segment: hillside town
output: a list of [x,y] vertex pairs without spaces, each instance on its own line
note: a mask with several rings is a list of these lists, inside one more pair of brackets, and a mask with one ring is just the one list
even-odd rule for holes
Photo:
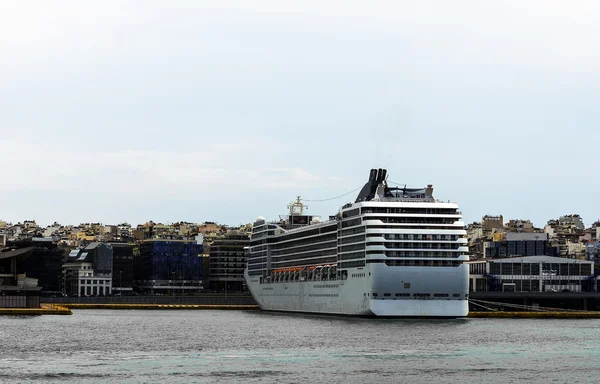
[[[245,292],[244,271],[251,224],[246,224],[233,227],[212,222],[197,223],[181,222],[166,224],[149,221],[140,225],[121,224],[84,223],[77,225],[63,225],[56,222],[46,227],[39,226],[33,219],[18,223],[0,222],[0,263],[13,251],[15,263],[0,264],[0,272],[4,279],[4,286],[9,285],[9,276],[19,276],[13,283],[23,292],[30,285],[32,290],[41,290],[43,295],[71,296],[146,295],[186,295],[210,292]],[[490,266],[477,276],[478,262],[520,257],[549,257],[548,262],[556,259],[586,261],[592,266],[600,257],[600,220],[586,227],[580,215],[569,214],[547,222],[544,227],[537,227],[529,220],[513,219],[505,221],[502,215],[495,216],[487,215],[480,221],[466,226],[473,281],[471,290],[490,290]],[[586,275],[597,275],[591,269]],[[519,288],[525,291],[525,285],[520,283]],[[587,289],[582,285],[575,290]],[[562,289],[568,285],[555,285]]]
[[593,260],[600,257],[600,221],[595,221],[591,226],[586,227],[581,217],[575,213],[549,220],[543,228],[536,227],[530,220],[518,220],[512,219],[505,222],[502,215],[496,216],[485,215],[480,222],[471,223],[467,227],[467,233],[470,255],[472,259],[522,256],[537,256],[541,255],[583,260]]
[[[203,292],[244,292],[243,273],[245,264],[244,249],[248,245],[250,225],[231,227],[210,222],[200,224],[183,222],[168,224],[149,222],[134,226],[130,224],[106,225],[99,223],[85,223],[77,225],[63,225],[56,223],[43,228],[31,219],[17,224],[0,221],[0,259],[12,252],[22,252],[22,256],[16,258],[14,268],[21,274],[21,283],[29,281],[32,286],[43,288],[43,294],[77,296],[133,295],[144,294],[160,295],[191,294]],[[0,273],[4,273],[4,285],[11,285],[6,281],[15,271],[9,272],[10,264],[0,265]]]

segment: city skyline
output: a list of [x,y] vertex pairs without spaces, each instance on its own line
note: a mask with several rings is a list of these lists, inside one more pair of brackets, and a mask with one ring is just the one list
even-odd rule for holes
[[[64,227],[71,227],[92,226],[96,225],[118,227],[116,226],[127,225],[133,228],[140,226],[145,226],[151,223],[156,225],[177,226],[178,224],[202,226],[208,224],[233,230],[246,226],[252,225],[253,221],[234,223],[228,223],[207,219],[196,221],[177,220],[171,221],[165,221],[153,220],[152,218],[138,222],[134,222],[126,220],[115,222],[106,222],[95,220],[84,222],[65,222],[55,221],[48,223],[42,223],[33,218],[15,221],[5,220],[0,217],[0,223],[4,222],[13,226],[19,225],[24,226],[29,222],[34,222],[41,229],[53,227],[57,225]],[[509,226],[521,223],[529,223],[532,229],[543,232],[548,225],[553,225],[561,219],[571,216],[576,216],[580,218],[585,229],[593,228],[600,220],[591,220],[587,222],[578,214],[566,214],[559,217],[548,218],[544,223],[538,224],[527,218],[509,218],[500,213],[492,215],[487,214],[473,221],[465,222],[466,227],[477,224],[481,225],[485,221],[486,217],[502,217],[504,221],[503,228],[510,231]],[[271,220],[267,218],[267,221],[278,221],[275,219]]]
[[[364,185],[371,167],[388,168],[391,181],[417,187],[433,184],[435,198],[459,202],[466,224],[489,214],[503,214],[506,219],[529,219],[541,227],[551,218],[578,212],[588,227],[600,217],[592,194],[600,185],[593,175],[599,118],[595,113],[600,87],[600,52],[592,49],[600,29],[595,20],[599,6],[592,2],[516,2],[485,4],[473,1],[419,4],[382,2],[372,7],[350,2],[281,3],[269,1],[232,5],[181,1],[172,3],[132,2],[85,4],[74,2],[0,5],[0,47],[5,54],[0,66],[0,152],[4,157],[0,189],[0,219],[13,222],[34,219],[42,224],[91,222],[212,221],[234,225],[253,221],[258,215],[274,220],[298,194],[309,200],[329,199]],[[326,217],[356,196],[323,202],[309,202],[309,212]]]

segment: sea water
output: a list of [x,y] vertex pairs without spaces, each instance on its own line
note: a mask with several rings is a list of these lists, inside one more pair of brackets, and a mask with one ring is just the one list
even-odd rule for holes
[[225,383],[426,383],[477,382],[496,383],[525,382],[600,382],[600,320],[465,319],[447,320],[416,320],[374,319],[270,313],[258,311],[182,310],[76,310],[69,316],[0,317],[0,383],[70,381],[87,383],[104,382]]

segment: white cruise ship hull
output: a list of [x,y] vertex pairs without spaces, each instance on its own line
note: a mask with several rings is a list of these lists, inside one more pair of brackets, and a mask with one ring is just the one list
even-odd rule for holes
[[360,191],[354,203],[347,203],[327,221],[321,221],[320,217],[303,214],[306,208],[299,197],[289,205],[289,215],[280,217],[280,221],[268,222],[260,215],[253,224],[245,276],[248,288],[262,310],[365,316],[398,317],[465,317],[468,313],[468,267],[464,262],[469,260],[466,233],[458,204],[439,201],[434,198],[432,184],[424,188],[389,187],[387,183],[387,171],[383,169],[371,169],[368,181]]
[[[451,274],[446,267],[388,267],[384,265],[372,265],[352,272],[346,280],[273,283],[261,284],[258,277],[250,277],[246,272],[245,277],[250,291],[262,310],[340,315],[386,317],[399,317],[450,318],[463,317],[468,314],[468,270],[466,265],[458,267]],[[414,293],[430,295],[425,299],[417,299]],[[410,288],[404,288],[404,282],[410,282]],[[405,295],[410,294],[409,298],[400,297],[395,294]],[[447,295],[447,297],[436,297],[436,295]]]

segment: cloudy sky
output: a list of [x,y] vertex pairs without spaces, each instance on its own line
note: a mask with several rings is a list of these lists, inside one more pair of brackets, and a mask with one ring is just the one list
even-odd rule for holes
[[[56,220],[64,224],[85,222],[212,221],[234,225],[247,222],[259,215],[275,218],[297,194],[309,200],[328,199],[364,185],[371,167],[387,167],[392,181],[418,187],[434,183],[436,198],[459,202],[469,223],[486,214],[502,214],[507,218],[530,218],[540,227],[550,218],[569,213],[580,213],[587,225],[599,217],[600,71],[600,3],[596,1],[355,1],[53,1],[1,1],[0,5],[0,219],[16,222],[32,218],[45,225]],[[355,197],[354,193],[343,198],[309,204],[311,213],[329,215]]]

